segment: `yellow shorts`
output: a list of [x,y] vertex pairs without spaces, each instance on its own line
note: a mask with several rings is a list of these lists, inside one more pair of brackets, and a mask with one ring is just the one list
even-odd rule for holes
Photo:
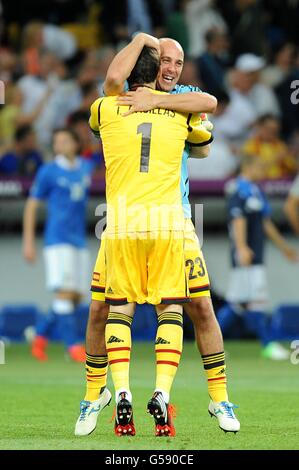
[[[186,219],[184,235],[184,255],[187,281],[191,298],[195,298],[203,296],[210,296],[210,289],[208,273],[205,262],[194,227],[190,219]],[[92,299],[105,302],[106,273],[105,256],[106,233],[104,231],[101,238],[101,243],[94,269],[91,287],[92,295]],[[177,267],[174,269],[177,271]]]
[[191,299],[206,296],[210,296],[210,285],[208,273],[206,265],[197,235],[196,234],[194,226],[191,219],[186,219],[185,222],[184,239],[185,261],[186,275],[188,282],[189,291]]
[[106,279],[105,302],[114,305],[120,305],[128,302],[147,303],[155,305],[163,303],[182,303],[189,300],[189,294],[185,274],[184,241],[183,232],[176,232],[156,232],[138,233],[132,238],[127,237],[122,239],[116,238],[106,235],[105,246],[106,268]]

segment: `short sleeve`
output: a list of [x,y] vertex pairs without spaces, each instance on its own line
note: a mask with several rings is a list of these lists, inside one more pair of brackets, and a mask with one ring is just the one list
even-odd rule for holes
[[211,133],[201,124],[201,120],[199,115],[193,114],[189,114],[187,122],[188,128],[188,133],[187,142],[191,147],[202,146],[209,144],[213,141],[213,137]]
[[100,111],[102,103],[102,102],[104,98],[99,98],[101,99],[97,99],[91,106],[90,111],[89,125],[92,131],[96,137],[100,137],[100,133],[99,129],[100,125]]
[[202,90],[198,87],[190,85],[176,85],[176,87],[171,92],[171,94],[179,94],[193,92],[201,92]]
[[42,199],[40,200],[46,199],[49,195],[52,185],[52,181],[50,167],[49,165],[44,165],[39,169],[37,174],[30,191],[30,197],[37,199]]
[[242,198],[240,194],[236,192],[232,195],[231,195],[228,201],[228,209],[230,218],[232,219],[245,216],[245,207],[246,199]]
[[295,179],[290,189],[290,190],[289,194],[294,197],[299,198],[299,174]]

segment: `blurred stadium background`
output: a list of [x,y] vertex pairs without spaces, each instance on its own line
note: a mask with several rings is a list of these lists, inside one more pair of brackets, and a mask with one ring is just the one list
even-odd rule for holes
[[[88,129],[89,107],[99,93],[109,64],[117,51],[128,42],[133,32],[127,9],[127,0],[27,0],[21,3],[11,0],[0,0],[0,79],[5,85],[5,104],[0,107],[0,335],[10,340],[25,340],[24,329],[33,325],[36,311],[46,311],[52,298],[45,288],[42,252],[42,233],[44,213],[39,214],[38,262],[33,266],[27,265],[22,257],[21,229],[23,208],[33,177],[41,164],[51,159],[51,141],[53,130],[62,125],[69,125],[78,132],[82,141],[84,158],[94,160],[97,165],[93,180],[88,210],[89,243],[91,270],[98,250],[98,241],[94,233],[96,221],[95,207],[104,200],[104,166],[101,148]],[[209,159],[205,162],[190,162],[191,202],[204,204],[204,228],[203,249],[211,279],[216,308],[221,304],[228,280],[229,258],[224,191],[226,182],[237,173],[242,157],[245,153],[257,154],[268,163],[268,178],[262,183],[274,209],[273,217],[293,246],[299,249],[298,240],[292,234],[283,211],[283,205],[290,187],[297,173],[299,157],[299,106],[291,103],[291,83],[299,77],[299,1],[261,0],[145,0],[145,14],[140,20],[139,29],[159,37],[168,36],[178,40],[186,51],[186,60],[180,83],[195,85],[218,96],[219,106],[216,115],[211,118],[215,127],[215,138]],[[267,244],[266,263],[270,289],[271,311],[274,315],[281,304],[298,305],[286,323],[286,331],[281,330],[281,339],[299,339],[299,320],[298,265],[289,264],[271,244]],[[248,353],[259,361],[257,347],[245,349],[241,342],[232,347],[232,363],[240,352],[240,359]],[[272,369],[274,378],[279,376],[282,367],[286,367],[285,389],[296,385],[291,367],[289,363]],[[250,71],[251,63],[237,60],[243,53],[254,53],[261,61],[255,74]],[[65,370],[76,375],[77,401],[83,389],[84,374],[65,365]],[[87,292],[79,326],[82,337],[86,320],[89,297]],[[152,337],[153,313],[147,308],[149,331],[142,335]],[[241,326],[232,336],[242,339],[249,336]],[[192,327],[186,323],[186,338],[192,339]],[[270,132],[263,116],[269,116],[273,125]],[[141,334],[141,324],[136,320],[135,336]],[[260,363],[264,374],[274,366]],[[235,377],[242,367],[240,360],[236,364]],[[16,345],[16,361],[23,355]],[[186,358],[192,363],[191,348]],[[178,380],[184,381],[182,370]]]

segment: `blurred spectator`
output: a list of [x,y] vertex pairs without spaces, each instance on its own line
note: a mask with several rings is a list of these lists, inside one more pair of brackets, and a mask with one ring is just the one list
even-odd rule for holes
[[81,110],[75,112],[70,115],[69,120],[69,124],[79,137],[81,146],[81,150],[80,154],[83,158],[88,160],[92,162],[95,169],[94,175],[104,177],[105,173],[105,167],[102,150],[101,141],[95,138],[90,129],[89,124],[90,111],[84,110],[86,111]]
[[88,83],[82,85],[81,89],[82,97],[80,105],[78,110],[85,112],[90,112],[90,108],[92,104],[99,96],[98,87],[96,83],[97,82],[86,82]]
[[23,31],[23,60],[24,70],[26,74],[33,75],[38,75],[40,72],[40,54],[42,50],[43,42],[42,23],[36,22],[31,22],[26,25]]
[[20,108],[22,101],[22,96],[19,89],[13,84],[7,84],[5,91],[5,105],[1,106],[0,113],[0,138],[1,146],[7,147],[13,140],[15,133],[20,117]]
[[51,123],[51,112],[50,103],[59,85],[60,80],[64,78],[65,68],[62,62],[54,55],[48,51],[41,54],[39,75],[25,75],[19,80],[18,85],[23,97],[21,108],[23,115],[27,117],[27,124],[33,123],[36,131],[39,144],[42,148],[46,149],[50,144],[54,127]]
[[212,94],[216,92],[216,91],[225,87],[225,74],[229,56],[228,52],[229,48],[229,42],[226,33],[221,30],[213,29],[206,32],[206,38],[207,50],[199,57],[198,62],[199,72],[203,85],[204,90]]
[[114,44],[118,44],[123,41],[128,42],[133,34],[139,31],[151,34],[157,37],[160,37],[164,35],[164,16],[160,0],[114,0],[112,9],[111,2],[108,0],[103,0],[102,20],[107,40]]
[[[219,129],[216,124],[213,131],[214,140],[210,148],[209,156],[199,161],[195,158],[189,158],[188,162],[189,174],[190,180],[201,180],[208,179],[206,180],[224,179],[233,175],[238,167],[239,161],[238,157],[234,153],[229,140]],[[226,111],[229,105],[229,95],[224,91],[222,91],[217,93],[218,106],[213,116],[213,122],[214,120],[221,117]]]
[[259,157],[264,163],[264,173],[266,179],[271,179],[289,177],[296,173],[297,169],[296,159],[286,144],[280,139],[280,122],[278,118],[270,114],[266,114],[259,118],[256,124],[254,135],[246,141],[242,149],[244,154]]
[[[83,63],[80,68],[76,77],[61,81],[55,89],[48,104],[48,127],[51,131],[56,128],[65,126],[69,115],[81,107],[85,92],[90,93],[94,98],[95,94],[95,85],[97,78],[97,67],[93,64],[87,64]],[[98,87],[97,95],[98,97],[100,91]]]
[[172,13],[177,7],[177,0],[163,0],[162,5],[160,6],[162,6],[165,17],[170,13]]
[[182,84],[196,86],[202,88],[202,84],[198,75],[198,71],[195,62],[187,58],[185,58],[183,70],[180,77],[180,83]]
[[26,4],[17,4],[13,1],[9,0],[3,0],[4,17],[6,22],[14,22],[23,26],[34,18],[43,21],[47,21],[54,24],[60,24],[70,22],[78,21],[86,11],[89,0],[26,0]]
[[62,60],[66,60],[70,59],[75,55],[77,48],[76,41],[73,35],[69,32],[65,31],[61,28],[52,24],[45,24],[35,21],[36,22],[31,22],[26,25],[23,32],[23,51],[24,68],[26,73],[36,75],[40,74],[40,53],[44,50],[51,52],[57,57]]
[[291,42],[298,43],[299,39],[298,27],[299,21],[299,0],[263,0],[263,6],[267,11],[267,15],[270,26],[268,33],[269,39],[273,43],[277,42],[277,38],[282,39],[288,38]]
[[240,92],[251,104],[255,110],[257,117],[266,113],[270,113],[276,115],[280,114],[279,104],[273,91],[271,88],[262,83],[261,78],[261,72],[265,65],[265,61],[263,58],[250,53],[239,55],[235,65],[235,70],[231,76],[231,83],[232,87]]
[[15,70],[17,66],[18,60],[17,55],[11,50],[3,48],[2,49],[0,45],[0,80],[1,80],[6,83],[10,82],[14,77]]
[[[234,145],[238,145],[244,141],[247,137],[248,133],[256,118],[256,113],[254,107],[246,97],[236,89],[232,88],[229,91],[229,104],[223,109],[221,113],[217,113],[211,117],[214,127],[220,135],[221,135],[226,139],[231,141]],[[215,96],[219,96],[217,92]]]
[[43,46],[62,60],[68,60],[72,58],[76,54],[77,48],[76,40],[73,34],[59,27],[52,24],[45,24],[42,29],[43,35]]
[[25,114],[33,112],[41,101],[49,91],[51,87],[56,86],[57,82],[59,79],[58,72],[60,63],[56,56],[48,52],[44,52],[40,54],[40,63],[38,75],[26,74],[18,81],[18,86],[23,96],[22,110]]
[[285,203],[284,210],[290,224],[293,230],[297,237],[299,237],[299,181],[299,173],[293,183],[291,187],[287,198]]
[[220,8],[229,26],[230,31],[231,51],[235,59],[239,55],[248,52],[258,55],[262,55],[265,53],[266,45],[265,31],[266,21],[266,15],[262,3],[258,0],[234,0],[232,1],[218,2]]
[[98,88],[102,95],[102,89],[109,66],[113,59],[116,53],[114,47],[108,46],[104,46],[96,50],[92,50],[88,52],[84,62],[86,67],[90,66],[97,70],[97,76]]
[[227,32],[227,27],[223,18],[214,7],[214,0],[187,0],[185,9],[186,19],[189,35],[189,54],[192,58],[196,58],[205,51],[205,36],[208,31],[214,28]]
[[187,1],[185,0],[175,0],[175,7],[173,11],[168,11],[166,18],[166,37],[168,37],[177,40],[181,45],[184,51],[189,51],[189,38],[185,15],[185,8]]
[[274,88],[280,84],[289,74],[294,66],[295,62],[295,48],[294,44],[288,43],[283,43],[274,53],[274,57],[272,63],[264,68],[261,75],[263,83],[270,87]]
[[9,176],[14,175],[29,176],[33,176],[44,161],[41,154],[37,148],[35,134],[32,128],[28,125],[21,127],[16,131],[14,147],[11,150],[0,157],[0,173]]
[[298,90],[299,76],[299,54],[297,51],[297,56],[295,61],[295,65],[293,69],[290,73],[275,89],[277,98],[279,102],[281,110],[282,124],[282,133],[285,138],[290,138],[295,133],[299,133],[299,107],[297,102],[292,99],[293,97],[293,93],[295,94],[295,98],[298,98],[298,94],[296,90]]

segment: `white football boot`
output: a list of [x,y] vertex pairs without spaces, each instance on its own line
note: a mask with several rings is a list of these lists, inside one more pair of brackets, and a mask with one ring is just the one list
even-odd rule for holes
[[219,403],[211,400],[208,407],[208,411],[211,417],[215,417],[218,419],[219,427],[225,432],[232,432],[237,433],[240,429],[240,423],[236,417],[233,410],[238,407],[230,402],[223,401]]
[[105,388],[98,400],[93,401],[89,401],[83,400],[80,404],[80,414],[75,426],[75,436],[86,436],[92,433],[95,429],[97,425],[97,421],[99,413],[107,406],[111,403],[111,394],[109,390]]
[[289,350],[285,349],[280,343],[276,342],[270,342],[268,345],[263,348],[262,352],[262,356],[267,359],[270,359],[278,361],[283,360],[288,360],[290,356],[290,354]]

